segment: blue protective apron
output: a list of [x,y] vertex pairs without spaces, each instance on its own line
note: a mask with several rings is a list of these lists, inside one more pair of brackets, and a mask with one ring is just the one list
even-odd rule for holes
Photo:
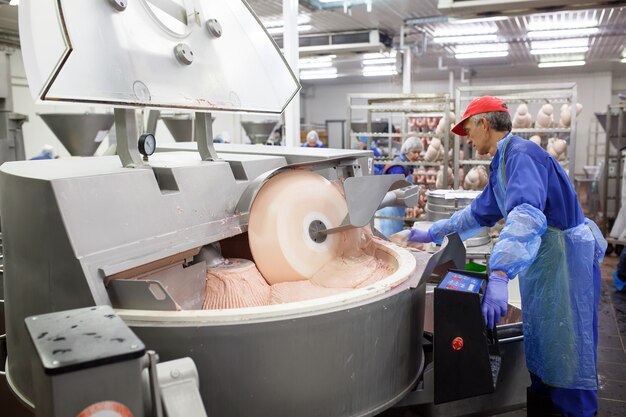
[[[528,370],[542,379],[544,383],[556,387],[572,389],[597,389],[596,350],[597,330],[594,325],[594,311],[598,307],[593,295],[599,290],[594,288],[594,265],[604,254],[602,247],[604,240],[595,223],[587,219],[584,223],[564,231],[549,226],[543,236],[537,256],[531,265],[520,274],[520,285],[526,358]],[[506,186],[504,154],[511,137],[510,133],[497,143],[500,154],[499,172],[491,174],[496,176],[495,196],[502,215],[506,221],[507,214],[505,204]]]

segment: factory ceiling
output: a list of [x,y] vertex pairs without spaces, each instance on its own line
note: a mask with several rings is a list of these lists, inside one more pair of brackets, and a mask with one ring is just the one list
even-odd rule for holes
[[[303,62],[301,71],[315,70],[315,55],[332,61],[331,68],[337,68],[328,78],[361,76],[365,69],[364,60],[376,58],[363,54],[379,50],[388,54],[380,57],[394,75],[401,72],[401,55],[389,51],[398,48],[401,42],[413,52],[413,71],[445,73],[448,69],[523,69],[562,65],[586,65],[595,70],[608,70],[618,74],[624,72],[626,57],[626,1],[536,0],[418,0],[299,0],[299,24]],[[247,0],[279,45],[282,45],[282,0]],[[0,0],[0,44],[17,31],[17,8],[4,4],[5,0]],[[358,47],[334,49],[328,45],[338,33],[360,38]],[[490,4],[491,10],[475,6],[466,10],[440,10],[437,5],[452,4],[456,3]],[[369,42],[361,42],[366,33],[377,35]]]
[[[623,72],[626,52],[626,1],[593,2],[576,0],[563,1],[547,0],[539,1],[525,0],[492,1],[472,0],[464,3],[483,4],[488,3],[493,6],[489,11],[477,6],[460,11],[440,10],[438,4],[451,4],[455,0],[379,0],[367,1],[353,1],[354,5],[346,9],[343,1],[300,0],[300,26],[307,30],[300,32],[301,38],[315,34],[375,29],[393,40],[393,46],[398,48],[402,33],[404,46],[410,47],[413,53],[413,71],[440,72],[458,68],[506,70],[512,73],[523,73],[525,69],[562,65],[589,65],[595,70],[611,70],[615,73]],[[250,0],[250,4],[268,28],[280,27],[282,20],[282,0]],[[353,75],[356,67],[354,53],[342,55],[331,51],[340,75]],[[325,54],[321,47],[319,54]],[[339,7],[328,7],[332,4]]]

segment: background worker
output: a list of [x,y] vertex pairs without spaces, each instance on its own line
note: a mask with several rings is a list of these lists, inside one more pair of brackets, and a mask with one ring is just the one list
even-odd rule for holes
[[[402,146],[399,155],[394,158],[394,162],[385,166],[382,173],[385,174],[402,174],[408,182],[413,183],[413,166],[398,163],[405,163],[416,162],[421,158],[423,150],[423,143],[418,137],[412,136],[407,137]],[[385,207],[377,212],[378,216],[394,218],[381,218],[376,222],[377,229],[384,235],[388,237],[404,229],[404,218],[406,207],[401,207]]]
[[55,159],[56,155],[55,157],[54,147],[50,145],[46,144],[42,148],[41,152],[37,155],[34,157],[30,159],[32,160],[38,160]]
[[[376,140],[372,139],[370,146],[370,150],[373,152],[374,158],[381,158],[382,154],[381,150],[377,146]],[[356,149],[366,150],[367,146],[367,137],[363,136],[357,137],[357,142]],[[384,169],[385,165],[381,163],[373,163],[373,175],[380,175],[384,173]]]
[[584,218],[571,182],[560,164],[539,146],[525,139],[511,134],[511,120],[506,104],[496,97],[485,96],[474,100],[469,104],[461,120],[451,131],[457,135],[466,137],[477,153],[493,155],[488,185],[471,204],[448,219],[435,222],[428,231],[412,229],[401,234],[411,242],[441,242],[448,233],[459,232],[463,240],[470,237],[482,226],[493,226],[500,218],[505,218],[505,225],[491,254],[489,266],[491,272],[482,305],[483,314],[488,327],[492,328],[506,312],[508,301],[507,282],[519,275],[523,316],[523,326],[526,360],[532,383],[528,391],[528,415],[551,415],[556,412],[566,416],[593,416],[597,411],[597,375],[596,360],[597,338],[597,315],[601,277],[599,265],[607,245],[595,223]]
[[307,133],[307,134],[305,142],[300,146],[303,147],[313,147],[320,148],[324,147],[323,143],[319,140],[319,136],[317,132],[318,131],[312,130]]

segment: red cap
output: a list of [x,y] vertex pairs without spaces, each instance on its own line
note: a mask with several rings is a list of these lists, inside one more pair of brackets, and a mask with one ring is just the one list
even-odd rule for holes
[[466,136],[466,132],[463,128],[463,123],[470,117],[479,114],[490,112],[508,112],[506,104],[499,98],[491,96],[484,96],[472,100],[466,109],[461,120],[451,129],[452,133],[461,136]]

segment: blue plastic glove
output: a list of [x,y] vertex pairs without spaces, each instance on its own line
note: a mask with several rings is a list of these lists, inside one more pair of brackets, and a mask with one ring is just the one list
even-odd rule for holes
[[431,236],[429,231],[425,231],[413,228],[410,229],[410,234],[408,237],[408,241],[418,243],[429,243],[433,241],[432,236]]
[[508,302],[508,290],[507,286],[509,281],[507,277],[496,272],[492,272],[489,277],[485,294],[482,303],[482,311],[485,322],[488,328],[491,329],[497,324],[500,318],[505,316],[506,314]]

